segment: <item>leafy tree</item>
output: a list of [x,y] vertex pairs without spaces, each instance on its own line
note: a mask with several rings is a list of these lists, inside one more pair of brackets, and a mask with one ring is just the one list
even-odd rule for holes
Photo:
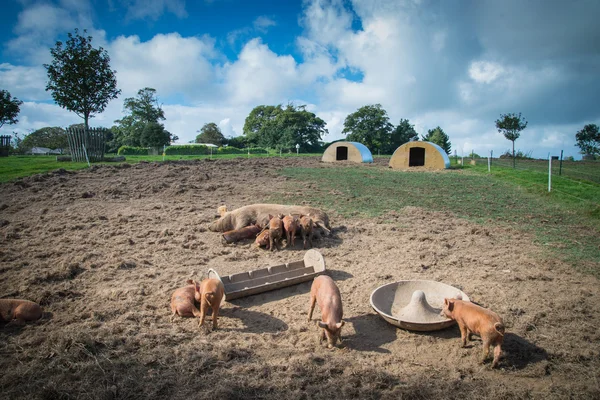
[[595,124],[586,124],[584,128],[576,133],[576,144],[580,149],[580,153],[586,155],[596,155],[600,154],[600,132],[599,127]]
[[513,169],[515,166],[515,149],[514,151],[515,143],[514,143],[520,136],[520,132],[525,129],[528,123],[522,116],[521,113],[517,114],[513,113],[506,114],[501,114],[500,119],[496,120],[495,123],[497,130],[504,135],[506,139],[512,141],[513,165]]
[[342,133],[347,134],[347,140],[359,142],[363,144],[373,152],[375,149],[384,150],[389,147],[390,137],[393,127],[388,118],[387,113],[379,103],[374,105],[367,105],[360,108],[355,112],[346,117]]
[[124,109],[129,114],[119,120],[115,121],[116,125],[111,128],[113,135],[113,139],[110,145],[111,148],[118,148],[122,146],[145,147],[158,147],[169,144],[179,138],[169,133],[159,121],[165,120],[164,112],[161,107],[156,96],[156,90],[152,88],[147,87],[139,90],[136,97],[132,97],[124,99]]
[[385,152],[389,154],[393,153],[398,147],[406,143],[411,141],[415,141],[419,140],[418,134],[415,130],[413,125],[411,125],[408,119],[400,119],[399,123],[394,129],[391,134],[390,138],[389,143]]
[[65,129],[58,127],[45,127],[32,132],[23,139],[22,146],[28,149],[35,147],[43,147],[53,149],[65,149],[69,146]]
[[196,136],[195,143],[208,143],[216,145],[220,147],[224,144],[225,138],[220,129],[216,123],[211,122],[204,125],[201,129],[200,134]]
[[246,136],[241,135],[243,136],[239,136],[228,139],[226,139],[226,145],[238,148],[243,148],[247,147],[247,140]]
[[[91,46],[92,36],[80,36],[77,28],[74,35],[68,32],[68,39],[63,47],[62,41],[57,41],[55,47],[50,50],[53,60],[51,64],[44,64],[48,75],[48,82],[45,91],[51,91],[53,99],[60,106],[74,112],[84,120],[85,129],[89,127],[88,120],[96,115],[94,114],[103,112],[109,101],[117,98],[121,91],[117,89],[117,84],[115,76],[116,71],[110,70],[110,59],[107,52],[100,46],[97,50]],[[88,32],[84,30],[84,35]]]
[[451,144],[448,136],[443,130],[443,129],[438,126],[437,127],[428,131],[427,135],[423,136],[422,140],[431,142],[436,144],[442,148],[449,155],[451,151]]
[[11,125],[19,122],[17,118],[20,111],[20,106],[23,102],[16,98],[12,98],[11,94],[5,90],[0,90],[0,128],[5,124]]
[[320,142],[322,135],[327,133],[325,121],[305,109],[305,106],[295,106],[288,104],[284,109],[281,105],[275,106],[267,106],[263,105],[255,107],[246,119],[244,127],[244,132],[248,145],[279,149],[295,149],[296,144],[300,145],[300,152],[310,152],[320,148]]

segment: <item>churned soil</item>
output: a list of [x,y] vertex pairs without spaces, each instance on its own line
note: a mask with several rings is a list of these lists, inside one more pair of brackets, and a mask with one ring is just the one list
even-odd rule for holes
[[[202,279],[210,267],[225,275],[303,259],[301,240],[294,247],[270,253],[247,242],[223,245],[220,234],[207,230],[221,204],[233,208],[281,197],[282,202],[304,204],[301,194],[310,185],[278,175],[277,169],[294,166],[336,168],[309,157],[125,164],[95,167],[77,172],[60,170],[0,185],[0,298],[25,298],[41,303],[45,313],[40,321],[22,326],[0,326],[0,392],[5,399],[138,398],[208,399],[429,398],[598,398],[600,394],[600,286],[596,278],[578,273],[559,261],[549,260],[529,236],[507,228],[478,225],[452,215],[410,206],[375,218],[345,218],[328,209],[333,235],[315,240],[315,248],[323,254],[329,273],[341,290],[344,308],[343,347],[329,350],[319,345],[315,321],[321,314],[317,307],[311,324],[307,322],[310,282],[224,303],[216,332],[198,327],[198,319],[170,319],[170,294],[189,278]],[[369,296],[379,285],[405,279],[437,280],[460,288],[478,303],[501,314],[507,327],[500,369],[490,370],[490,362],[481,365],[481,341],[476,338],[468,348],[461,348],[458,327],[427,333],[408,332],[388,324],[370,309]],[[295,184],[296,201],[285,194]],[[364,168],[386,168],[382,161]]]

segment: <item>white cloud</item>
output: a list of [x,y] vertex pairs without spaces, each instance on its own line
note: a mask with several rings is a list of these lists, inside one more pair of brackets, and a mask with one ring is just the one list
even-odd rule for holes
[[260,32],[265,33],[267,32],[269,27],[275,26],[278,24],[272,18],[265,16],[258,16],[253,22],[253,28]]
[[484,83],[488,84],[494,81],[504,72],[504,68],[500,65],[496,63],[484,61],[475,61],[472,62],[468,72],[470,77],[476,82],[480,83]]
[[47,76],[45,68],[41,67],[35,67],[17,66],[6,63],[0,64],[0,87],[5,88],[10,88],[11,95],[17,97],[22,100],[33,100],[42,101],[51,99],[51,94],[45,91],[47,80]]
[[165,13],[171,13],[180,18],[186,18],[188,14],[185,8],[185,0],[129,0],[121,2],[127,4],[127,10],[126,19],[150,19],[156,21]]

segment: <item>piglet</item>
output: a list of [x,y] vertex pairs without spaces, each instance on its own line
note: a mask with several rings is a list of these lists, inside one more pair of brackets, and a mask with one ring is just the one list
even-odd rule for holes
[[28,300],[16,299],[0,299],[0,321],[8,323],[12,321],[20,325],[26,324],[24,322],[38,320],[42,315],[42,308],[36,303]]
[[258,247],[265,246],[268,250],[269,248],[269,230],[265,229],[256,237],[255,244]]
[[201,317],[201,313],[195,305],[195,300],[199,301],[200,297],[198,284],[192,280],[187,280],[187,286],[176,289],[173,293],[171,299],[171,308],[172,314],[171,321],[173,321],[176,315],[183,317]]
[[254,224],[253,225],[247,226],[240,229],[235,230],[231,230],[223,233],[222,238],[225,243],[232,243],[246,239],[254,238],[262,229],[258,226]]
[[295,240],[296,232],[299,227],[299,221],[297,216],[293,216],[290,214],[283,218],[283,223],[284,229],[286,233],[286,242],[287,240],[286,246],[287,248],[291,243],[292,248],[295,244]]
[[329,276],[322,275],[315,278],[311,287],[310,298],[310,304],[308,316],[308,321],[311,321],[315,304],[318,304],[322,315],[322,321],[318,321],[317,326],[322,329],[319,335],[319,342],[322,342],[326,337],[328,344],[328,348],[335,346],[338,339],[341,341],[341,329],[344,325],[342,304],[340,292],[336,284]]
[[204,323],[205,317],[209,307],[212,308],[212,314],[213,330],[217,329],[217,321],[219,310],[224,294],[224,286],[221,280],[209,278],[204,280],[198,285],[196,281],[196,290],[200,295],[197,299],[200,304],[200,320],[199,324],[201,327]]
[[492,368],[497,367],[501,353],[501,346],[503,342],[505,331],[505,327],[501,318],[494,312],[467,301],[445,298],[442,313],[445,316],[456,321],[461,331],[461,347],[466,346],[467,340],[471,341],[471,335],[475,334],[480,336],[483,342],[483,357],[482,362],[484,362],[489,355],[489,347],[494,345],[494,358],[492,364]]
[[311,220],[310,215],[301,215],[299,220],[299,224],[301,229],[301,233],[303,240],[303,249],[306,249],[307,241],[310,243],[310,247],[314,246],[312,242],[313,232],[313,220]]
[[282,249],[281,248],[280,242],[283,236],[284,231],[283,222],[280,216],[273,216],[269,214],[269,250],[274,251],[276,245],[278,250]]

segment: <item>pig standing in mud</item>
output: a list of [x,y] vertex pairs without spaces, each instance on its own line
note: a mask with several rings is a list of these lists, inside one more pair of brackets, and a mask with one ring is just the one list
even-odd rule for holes
[[22,325],[29,321],[38,320],[42,315],[42,308],[36,303],[28,300],[14,299],[0,299],[0,322],[8,323],[13,321],[17,324]]
[[501,318],[494,312],[467,301],[445,298],[442,313],[443,315],[456,321],[459,327],[461,334],[461,347],[466,346],[467,340],[471,341],[471,335],[475,334],[480,336],[483,342],[483,357],[482,361],[484,363],[489,354],[489,347],[494,345],[494,358],[492,364],[492,368],[497,367],[501,353],[501,346],[503,342],[505,331],[505,327]]
[[299,223],[303,240],[303,249],[306,249],[307,241],[310,243],[310,247],[313,247],[312,239],[313,235],[313,221],[310,215],[300,215]]
[[283,236],[283,229],[284,231],[283,222],[280,216],[275,216],[269,215],[269,249],[274,252],[275,245],[279,251],[281,248],[280,242]]
[[295,245],[295,240],[296,232],[299,227],[299,221],[297,217],[290,214],[283,218],[283,223],[284,229],[286,233],[286,247],[293,246]]
[[317,321],[317,326],[322,329],[319,333],[319,340],[320,342],[326,338],[328,343],[328,348],[334,347],[338,339],[341,341],[341,328],[344,326],[341,296],[338,288],[334,281],[328,276],[322,275],[315,278],[311,287],[310,298],[310,304],[308,316],[308,321],[311,321],[315,304],[318,304],[322,314],[321,321]]

